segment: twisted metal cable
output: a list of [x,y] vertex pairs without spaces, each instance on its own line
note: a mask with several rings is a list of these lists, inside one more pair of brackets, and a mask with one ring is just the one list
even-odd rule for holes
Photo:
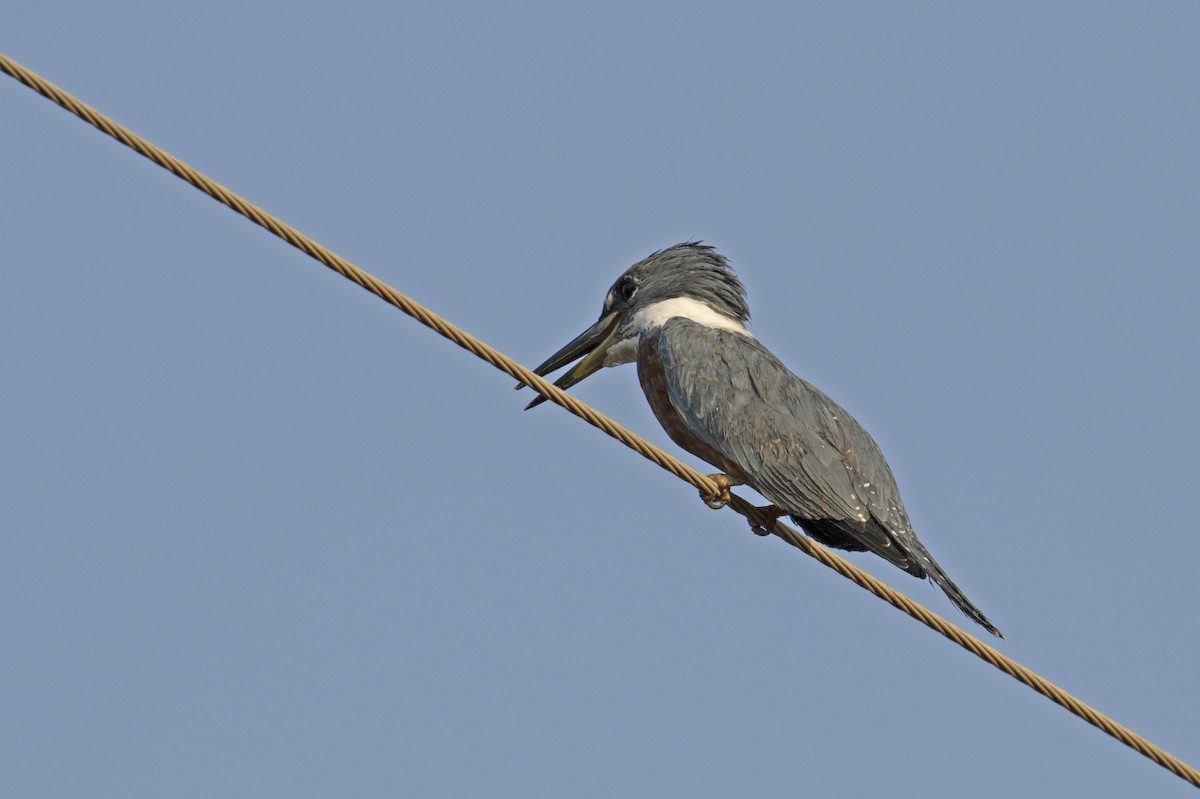
[[[346,278],[389,303],[446,338],[514,378],[539,391],[549,399],[700,490],[703,495],[713,495],[719,490],[715,482],[557,387],[499,351],[476,338],[261,209],[0,53],[0,70],[212,197]],[[734,494],[727,505],[758,528],[767,530],[1022,683],[1200,789],[1200,772],[992,647],[781,522],[777,518]]]

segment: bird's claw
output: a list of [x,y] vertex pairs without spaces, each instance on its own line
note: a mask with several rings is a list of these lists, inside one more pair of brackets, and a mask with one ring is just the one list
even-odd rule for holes
[[752,532],[757,536],[764,537],[771,535],[774,531],[774,524],[777,519],[789,513],[775,505],[769,505],[764,507],[758,507],[757,510],[761,513],[769,516],[770,520],[768,524],[761,521],[749,520],[749,524]]
[[709,508],[716,509],[720,509],[726,506],[731,499],[730,488],[739,484],[734,482],[725,474],[714,474],[708,475],[709,479],[715,482],[718,487],[718,492],[711,494],[707,493],[701,490],[700,495],[702,499]]

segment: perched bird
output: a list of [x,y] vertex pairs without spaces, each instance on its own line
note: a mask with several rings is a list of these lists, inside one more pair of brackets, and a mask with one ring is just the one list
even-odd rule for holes
[[[816,388],[795,375],[747,330],[749,314],[743,286],[721,254],[698,242],[687,242],[654,253],[622,274],[607,293],[599,320],[533,371],[543,376],[582,358],[554,384],[565,390],[604,367],[636,362],[640,384],[658,421],[676,444],[725,472],[714,476],[723,493],[707,500],[716,508],[728,500],[728,487],[748,484],[775,505],[770,511],[789,517],[819,543],[843,550],[872,552],[915,577],[932,579],[964,614],[999,638],[1003,634],[967,599],[914,534],[894,477],[877,444],[849,413]],[[533,408],[547,399],[541,395],[526,407]]]

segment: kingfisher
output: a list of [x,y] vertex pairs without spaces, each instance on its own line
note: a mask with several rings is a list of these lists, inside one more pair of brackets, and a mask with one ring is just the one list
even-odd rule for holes
[[[605,367],[636,363],[639,382],[655,416],[674,443],[722,471],[711,476],[720,491],[705,500],[715,508],[729,501],[729,487],[747,484],[772,503],[768,510],[777,517],[789,516],[806,534],[826,546],[849,551],[869,551],[915,577],[931,579],[965,615],[997,637],[1004,636],[947,575],[915,534],[893,475],[877,443],[852,416],[820,390],[794,374],[748,330],[749,313],[744,287],[724,256],[701,242],[687,242],[655,252],[627,269],[607,291],[598,321],[533,370],[542,377],[578,360],[554,385],[565,390]],[[541,395],[528,404],[527,410],[547,400]]]

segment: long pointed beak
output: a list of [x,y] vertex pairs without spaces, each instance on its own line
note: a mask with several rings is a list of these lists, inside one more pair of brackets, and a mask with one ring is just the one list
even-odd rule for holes
[[[558,378],[553,385],[565,390],[578,383],[602,368],[606,352],[611,343],[621,315],[620,312],[613,312],[602,318],[551,356],[533,371],[540,376],[544,376],[582,357],[583,359],[573,368]],[[527,411],[546,401],[547,397],[540,395],[526,406]],[[517,390],[525,387],[525,383],[518,383]]]

